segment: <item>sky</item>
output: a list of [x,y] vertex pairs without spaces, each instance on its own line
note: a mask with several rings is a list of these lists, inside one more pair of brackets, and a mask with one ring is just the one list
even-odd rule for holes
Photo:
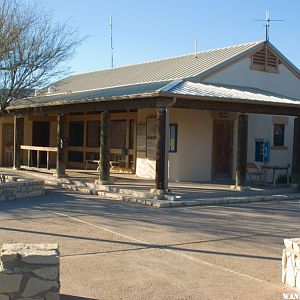
[[112,14],[113,18],[114,67],[138,63],[186,54],[194,52],[194,45],[197,38],[199,51],[228,46],[236,44],[261,40],[265,38],[263,23],[253,20],[265,18],[266,10],[270,12],[270,19],[281,19],[285,21],[271,23],[270,34],[270,42],[282,52],[293,63],[300,69],[300,0],[253,0],[249,1],[237,0],[171,0],[80,0],[39,0],[45,9],[53,11],[53,21],[58,22],[69,21],[73,26],[77,27],[80,35],[86,38],[84,42],[77,50],[75,57],[69,62],[71,72],[75,74],[110,68],[111,62],[109,21]]

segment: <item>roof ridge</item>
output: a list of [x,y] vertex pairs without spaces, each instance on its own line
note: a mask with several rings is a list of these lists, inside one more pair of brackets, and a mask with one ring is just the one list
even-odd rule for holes
[[[164,61],[177,58],[194,55],[194,51],[193,53],[186,54],[174,56],[153,60],[146,61],[139,63],[133,64],[129,64],[109,69],[102,69],[94,71],[90,71],[71,75],[67,78],[78,76],[95,73],[109,71],[135,66],[147,64],[157,62]],[[260,40],[256,41],[244,43],[233,45],[217,48],[209,49],[196,52],[199,54],[211,52],[219,50],[221,50],[243,46],[250,45],[250,44],[257,45],[260,43],[264,42],[263,40]]]

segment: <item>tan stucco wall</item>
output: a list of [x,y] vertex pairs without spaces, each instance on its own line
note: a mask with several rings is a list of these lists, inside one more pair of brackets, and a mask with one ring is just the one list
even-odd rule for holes
[[[210,111],[206,111],[185,109],[170,109],[170,123],[176,123],[178,126],[178,136],[177,153],[169,153],[169,179],[175,181],[209,181],[211,178],[211,166],[212,144],[212,120]],[[153,179],[155,176],[155,160],[146,158],[138,152],[137,157],[137,162],[136,175],[139,176]],[[138,111],[138,123],[146,123],[146,117],[155,116],[157,110],[153,109],[143,109]]]

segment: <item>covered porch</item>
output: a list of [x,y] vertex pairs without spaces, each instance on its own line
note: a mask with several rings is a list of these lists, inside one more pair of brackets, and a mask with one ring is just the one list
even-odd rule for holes
[[[91,99],[82,98],[74,100],[65,100],[63,96],[49,96],[44,99],[28,104],[15,102],[8,110],[15,115],[14,120],[14,168],[51,172],[58,177],[70,176],[66,170],[66,156],[73,152],[74,157],[81,151],[84,156],[84,161],[99,161],[97,176],[98,183],[111,185],[112,162],[118,161],[112,156],[119,155],[123,157],[122,161],[134,174],[137,168],[138,154],[142,146],[137,136],[138,126],[136,112],[142,109],[151,109],[155,111],[154,134],[148,138],[147,131],[147,144],[152,152],[152,167],[155,173],[154,180],[148,181],[147,188],[158,194],[164,194],[170,189],[177,188],[172,183],[169,187],[169,169],[172,162],[169,158],[170,154],[170,110],[175,109],[182,109],[194,111],[207,111],[225,115],[234,113],[236,117],[237,138],[236,143],[236,156],[232,158],[231,166],[235,165],[232,176],[235,180],[234,184],[239,188],[247,185],[247,160],[248,114],[259,114],[296,117],[294,123],[292,178],[294,182],[298,182],[300,177],[300,117],[300,102],[296,99],[289,99],[263,91],[221,87],[210,85],[183,81],[165,85],[165,82],[160,88],[147,86],[147,90],[116,96],[103,96],[99,95]],[[54,147],[35,148],[22,142],[24,137],[24,116],[32,118],[52,119],[56,132]],[[85,138],[83,146],[74,146],[69,144],[70,140],[67,134],[66,123],[74,118],[79,120],[79,115],[85,112],[85,118],[98,123],[99,141],[98,147],[89,148]],[[126,131],[124,147],[115,150],[111,147],[112,139],[111,125],[115,115],[120,113],[130,117],[125,117]],[[35,152],[38,159],[42,152],[47,161],[43,168],[36,162],[36,166],[31,166],[31,154],[27,156],[27,166],[23,164],[24,158],[20,151]],[[131,180],[138,182],[138,178],[132,175]],[[52,169],[49,163],[52,155]],[[83,131],[88,130],[85,125]],[[114,183],[121,185],[121,181]],[[191,137],[190,144],[194,143]],[[81,147],[79,152],[77,147]]]

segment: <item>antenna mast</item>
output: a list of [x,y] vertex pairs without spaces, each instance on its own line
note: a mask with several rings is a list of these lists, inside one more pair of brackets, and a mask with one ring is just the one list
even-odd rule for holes
[[112,15],[110,18],[110,39],[111,55],[111,68],[115,67],[114,66],[113,48],[113,24]]
[[270,14],[268,10],[266,10],[266,16],[264,20],[260,19],[261,20],[254,20],[256,21],[265,22],[265,25],[263,25],[265,28],[265,40],[267,44],[269,41],[270,22],[275,22],[273,21],[277,22],[277,21],[281,22],[285,20],[275,19],[270,19]]

